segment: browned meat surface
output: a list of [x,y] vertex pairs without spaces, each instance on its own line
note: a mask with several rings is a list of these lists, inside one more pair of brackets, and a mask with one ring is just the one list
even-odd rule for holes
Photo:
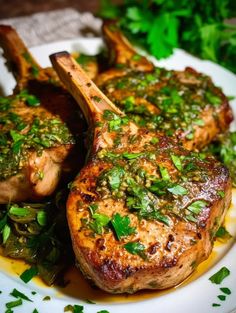
[[205,146],[220,133],[225,132],[233,118],[231,109],[227,99],[219,87],[216,87],[208,76],[198,72],[191,68],[187,68],[183,71],[177,71],[154,67],[148,60],[141,56],[132,48],[130,44],[113,22],[106,22],[103,27],[104,37],[107,43],[111,57],[111,68],[97,77],[96,82],[109,99],[120,108],[139,125],[152,129],[163,131],[166,135],[175,137],[186,148],[190,150],[199,149]]
[[0,203],[7,203],[14,201],[34,200],[52,194],[59,183],[61,179],[66,180],[71,179],[74,171],[78,171],[83,163],[82,140],[82,131],[85,124],[79,109],[70,95],[61,84],[53,70],[40,68],[14,30],[8,26],[0,26],[0,44],[3,48],[5,56],[17,80],[17,84],[14,94],[9,97],[0,97],[0,191]]
[[67,53],[63,52],[51,56],[51,61],[60,78],[79,103],[90,125],[90,136],[93,140],[88,161],[72,184],[67,206],[67,215],[74,251],[82,272],[98,286],[102,289],[112,293],[135,292],[141,289],[161,289],[171,287],[178,284],[191,274],[196,266],[208,257],[212,249],[214,234],[223,220],[231,200],[231,183],[227,169],[212,157],[205,158],[198,154],[186,150],[161,133],[137,126],[132,122],[105,97]]

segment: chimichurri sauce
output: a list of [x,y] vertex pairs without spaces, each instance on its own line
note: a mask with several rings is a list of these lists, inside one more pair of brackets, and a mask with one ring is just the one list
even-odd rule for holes
[[[210,78],[204,75],[199,75],[186,70],[183,74],[161,68],[157,68],[151,73],[140,72],[132,71],[128,71],[125,76],[117,77],[108,80],[101,86],[104,93],[133,120],[140,126],[144,126],[150,129],[157,129],[165,132],[166,135],[171,136],[179,131],[184,132],[187,139],[191,140],[194,136],[194,126],[198,126],[203,127],[205,123],[202,117],[202,110],[209,106],[217,108],[223,102],[219,96],[221,90],[214,86]],[[153,114],[146,104],[142,104],[142,98],[150,105],[158,109],[158,114]]]

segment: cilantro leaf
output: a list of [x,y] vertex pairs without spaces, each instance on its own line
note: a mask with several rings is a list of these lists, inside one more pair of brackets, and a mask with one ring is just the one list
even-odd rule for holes
[[117,236],[118,240],[121,240],[121,238],[135,233],[135,227],[131,227],[130,224],[130,220],[129,216],[122,216],[118,213],[116,213],[113,217],[111,221],[113,227]]

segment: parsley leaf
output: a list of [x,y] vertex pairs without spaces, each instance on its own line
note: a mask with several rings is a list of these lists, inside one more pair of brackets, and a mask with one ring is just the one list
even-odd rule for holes
[[103,232],[103,227],[107,225],[109,223],[110,219],[109,217],[103,214],[95,213],[92,215],[93,221],[89,223],[90,228],[96,233],[101,235]]
[[207,203],[206,201],[202,200],[199,200],[195,201],[190,205],[187,207],[187,211],[188,210],[194,214],[196,215],[200,214],[203,208],[206,207]]
[[158,59],[170,56],[173,52],[174,48],[179,47],[184,49],[193,54],[205,59],[209,59],[222,65],[236,73],[235,57],[236,53],[236,25],[225,21],[235,17],[235,6],[234,1],[229,0],[219,1],[215,1],[213,6],[211,2],[203,0],[196,0],[192,2],[182,0],[178,1],[172,0],[165,1],[161,0],[139,1],[128,0],[122,1],[119,5],[113,4],[111,0],[102,0],[99,15],[105,18],[110,18],[118,20],[120,27],[128,36],[131,41],[144,48]]
[[171,193],[175,195],[184,195],[188,194],[188,190],[185,188],[179,185],[175,185],[172,187],[166,189]]
[[108,183],[111,190],[115,190],[119,189],[122,179],[125,173],[125,170],[120,166],[114,166],[113,168],[109,170],[104,173],[102,173],[101,178],[106,179]]
[[135,233],[135,227],[131,227],[130,224],[130,220],[129,216],[122,216],[118,213],[116,213],[113,217],[111,221],[113,227],[117,236],[118,240],[121,240],[122,237],[125,237],[134,233]]
[[142,258],[146,258],[144,251],[145,250],[145,246],[139,242],[129,242],[125,244],[124,247],[128,252],[134,255],[138,255],[142,257]]

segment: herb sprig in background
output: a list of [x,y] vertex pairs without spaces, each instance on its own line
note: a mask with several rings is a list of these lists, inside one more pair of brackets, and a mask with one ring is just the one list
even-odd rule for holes
[[236,74],[236,24],[229,21],[232,18],[236,18],[236,2],[233,0],[197,0],[193,1],[185,0],[151,0],[147,1],[131,0],[122,0],[119,5],[114,5],[111,0],[102,0],[99,14],[102,18],[117,19],[122,29],[132,42],[143,47],[158,59],[164,58],[169,56],[173,53],[173,49],[177,47],[182,48],[195,55],[204,59],[208,59],[220,64]]

